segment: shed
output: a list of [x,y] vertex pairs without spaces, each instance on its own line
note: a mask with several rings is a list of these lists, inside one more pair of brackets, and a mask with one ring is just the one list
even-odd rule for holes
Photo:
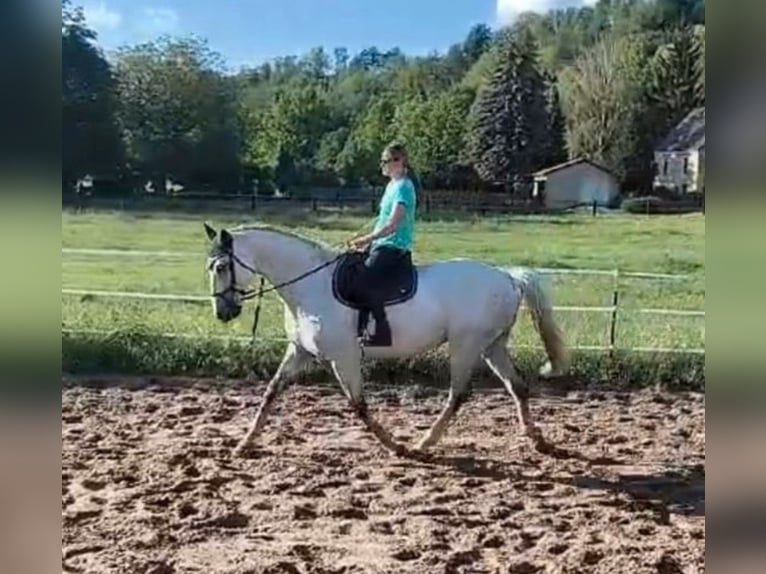
[[586,158],[577,158],[566,162],[546,168],[532,174],[534,179],[533,197],[537,198],[547,208],[564,208],[596,203],[603,206],[611,204],[620,193],[618,178],[609,170]]
[[700,107],[693,110],[677,125],[666,136],[656,147],[654,151],[654,159],[656,166],[656,170],[653,187],[668,189],[680,194],[703,192],[704,188],[705,162],[705,107]]

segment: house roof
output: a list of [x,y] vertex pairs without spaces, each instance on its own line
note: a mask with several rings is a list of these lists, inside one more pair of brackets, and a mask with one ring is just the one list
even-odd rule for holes
[[679,151],[698,150],[705,145],[705,106],[692,110],[657,146],[656,151],[665,152]]
[[585,157],[580,157],[534,172],[532,175],[536,177],[545,176],[560,170],[582,163],[587,163],[600,170],[613,175],[611,171],[605,167],[596,163]]

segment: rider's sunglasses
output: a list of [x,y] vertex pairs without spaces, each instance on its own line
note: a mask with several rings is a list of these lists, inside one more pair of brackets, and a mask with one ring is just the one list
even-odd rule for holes
[[381,166],[386,165],[393,162],[398,161],[398,158],[394,158],[388,157],[390,158],[383,158],[380,160],[380,164]]

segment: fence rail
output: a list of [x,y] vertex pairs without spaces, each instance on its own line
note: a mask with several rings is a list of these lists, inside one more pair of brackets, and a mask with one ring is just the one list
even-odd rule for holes
[[[107,298],[127,298],[141,300],[163,300],[190,303],[210,303],[210,296],[177,294],[168,294],[99,290],[78,289],[62,288],[62,294],[74,296],[85,296]],[[570,312],[594,312],[601,313],[614,312],[620,310],[626,310],[633,313],[705,317],[705,311],[698,310],[642,308],[633,309],[613,305],[611,306],[553,306],[553,311]]]
[[[612,305],[602,306],[554,306],[553,310],[559,312],[611,313],[610,337],[609,346],[575,345],[573,349],[581,350],[613,352],[620,349],[616,341],[616,324],[618,312],[623,312],[664,316],[705,317],[705,310],[690,309],[634,308],[619,306],[619,278],[628,278],[659,280],[682,280],[691,279],[691,275],[644,272],[633,272],[610,269],[537,268],[534,270],[547,275],[561,275],[602,276],[614,278]],[[73,288],[62,288],[62,295],[101,298],[171,301],[181,303],[208,304],[211,298],[207,295],[178,294],[100,290]],[[200,253],[187,252],[107,249],[62,248],[62,253],[76,255],[130,257],[166,257],[177,258],[200,257]],[[646,353],[665,353],[704,354],[705,348],[632,347],[624,350]],[[208,338],[237,341],[250,341],[250,337],[213,335],[205,336],[169,332],[158,335],[169,338],[200,339]],[[76,329],[64,328],[61,332],[73,334],[108,334],[114,331],[91,329]],[[270,338],[275,341],[286,341],[282,338]],[[534,345],[528,348],[539,348]]]

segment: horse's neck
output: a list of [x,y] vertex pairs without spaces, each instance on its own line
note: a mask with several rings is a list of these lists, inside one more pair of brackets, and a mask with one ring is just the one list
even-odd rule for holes
[[[315,246],[301,239],[269,230],[255,230],[243,236],[252,262],[271,284],[275,286],[288,282],[331,260],[335,256],[333,252],[319,245]],[[279,289],[281,295],[292,308],[298,305],[301,291],[305,290],[322,273],[315,273],[291,285]]]

